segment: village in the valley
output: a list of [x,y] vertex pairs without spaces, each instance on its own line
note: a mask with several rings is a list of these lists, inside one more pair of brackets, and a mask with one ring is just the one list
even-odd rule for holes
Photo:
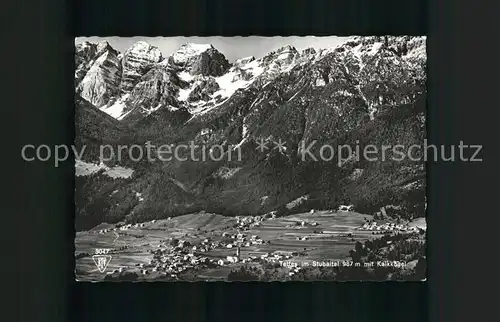
[[[76,244],[76,274],[78,280],[126,280],[128,276],[135,280],[224,280],[232,269],[246,265],[262,266],[268,264],[284,267],[290,277],[300,272],[304,265],[313,261],[341,261],[347,259],[350,251],[356,242],[375,238],[381,234],[417,232],[425,227],[425,220],[416,222],[398,222],[387,220],[374,220],[372,216],[363,215],[352,211],[350,207],[341,208],[337,211],[316,211],[276,218],[276,212],[261,216],[228,217],[212,214],[200,213],[159,220],[154,220],[142,223],[109,225],[105,228],[98,227],[91,231],[77,233]],[[95,263],[96,249],[106,249],[110,259],[104,271],[97,269]]]

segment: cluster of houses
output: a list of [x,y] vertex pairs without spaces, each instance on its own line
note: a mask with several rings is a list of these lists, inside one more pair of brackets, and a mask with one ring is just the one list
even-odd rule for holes
[[387,223],[379,225],[374,221],[370,222],[366,222],[363,226],[359,228],[360,230],[379,231],[391,231],[414,232],[418,232],[418,228],[416,227],[409,227],[408,225],[391,223]]
[[255,245],[260,245],[265,244],[265,241],[260,238],[259,236],[255,235],[253,235],[249,237],[245,234],[241,233],[236,234],[232,234],[225,232],[222,235],[222,237],[233,239],[234,239],[234,241],[228,242],[223,242],[225,241],[218,242],[215,246],[223,247],[227,248],[240,247],[249,247]]
[[113,229],[103,229],[101,230],[100,230],[96,233],[101,234],[102,234],[106,233],[110,231],[113,231]]
[[236,219],[236,227],[239,229],[248,229],[252,227],[256,227],[260,226],[263,221],[270,219],[275,219],[277,213],[278,212],[275,211],[268,213],[261,216],[237,216]]
[[[253,227],[258,227],[263,221],[276,218],[277,211],[272,212],[268,213],[261,216],[240,216],[236,217],[236,224],[235,228],[243,230],[249,229]],[[156,220],[152,220],[148,222],[122,225],[120,227],[118,224],[116,228],[101,229],[96,233],[103,234],[114,231],[123,231],[134,228],[136,229],[145,228],[147,224],[154,223],[156,222]],[[167,220],[171,220],[171,217],[168,217]]]
[[118,269],[114,269],[113,271],[107,273],[108,275],[112,274],[121,273],[124,271],[124,267],[119,267]]
[[[223,232],[220,239],[212,240],[212,238],[206,238],[193,244],[190,240],[169,238],[156,245],[150,252],[153,256],[151,260],[147,263],[139,263],[134,266],[133,271],[139,270],[139,274],[143,276],[153,275],[156,276],[169,276],[173,278],[178,278],[179,274],[193,268],[205,268],[230,265],[237,263],[249,263],[253,262],[260,263],[264,262],[271,263],[278,263],[299,255],[296,253],[282,253],[278,252],[261,254],[259,253],[241,258],[241,248],[264,244],[268,243],[258,236],[241,233],[240,230],[243,232],[267,219],[275,218],[275,214],[270,214],[260,216],[236,217],[238,233],[231,232]],[[120,230],[122,231],[137,228],[143,228],[150,223],[154,223],[155,219],[147,223],[125,224],[112,229],[103,229],[98,232],[103,233]],[[235,248],[235,254],[224,258],[211,257],[210,255],[202,254],[212,250],[221,248],[230,249]],[[109,272],[109,274],[121,273],[126,269],[122,267]],[[296,224],[303,226],[309,225],[316,226],[318,223],[308,223],[303,221]],[[299,269],[293,268],[290,276],[298,272]],[[308,237],[300,237],[305,241]]]
[[[138,223],[134,224],[130,224],[124,225],[119,227],[118,230],[123,231],[130,230],[128,229],[135,228],[143,228],[147,225],[144,223]],[[114,230],[116,230],[115,228]]]
[[290,268],[289,276],[291,277],[298,273],[302,270],[302,267],[297,266],[295,267]]
[[227,256],[226,260],[222,259],[220,259],[216,262],[219,266],[223,266],[229,263],[236,263],[240,262],[245,263],[249,262],[249,259],[240,260],[240,248],[238,245],[237,249],[236,254],[235,256]]
[[309,225],[314,227],[319,225],[318,224],[317,222],[312,222],[310,223],[303,221],[299,222],[298,222],[295,224],[302,226],[302,227],[309,226]]
[[240,258],[240,252],[238,247],[237,253],[236,251],[236,256],[227,256],[227,258],[218,260],[217,264],[221,266],[234,263],[242,263],[259,262],[264,261],[268,263],[279,263],[284,260],[290,259],[294,256],[298,256],[298,253],[287,254],[283,254],[278,252],[261,254],[260,256],[252,255],[247,258],[243,259]]
[[119,226],[118,224],[116,228],[113,228],[103,229],[96,232],[99,234],[103,234],[114,231],[124,231],[128,230],[132,228],[138,229],[141,228],[145,228],[147,223],[151,223],[151,224],[156,222],[156,220],[151,220],[150,222],[144,223],[128,224]]
[[[200,266],[216,266],[216,260],[198,254],[220,246],[217,243],[210,242],[208,238],[203,240],[201,244],[193,246],[189,241],[181,240],[172,243],[173,239],[170,238],[157,245],[157,249],[150,250],[154,257],[147,263],[139,263],[135,265],[139,270],[140,275],[145,276],[155,273],[160,276],[169,276],[173,278],[177,278],[178,274],[190,269]],[[123,269],[111,271],[110,274],[119,273],[123,272]]]
[[[140,273],[143,275],[147,275],[153,272],[158,272],[161,276],[165,276],[169,274],[173,278],[177,278],[178,274],[189,269],[202,265],[206,265],[215,264],[215,261],[206,257],[195,254],[198,249],[198,246],[193,246],[187,241],[182,240],[174,247],[169,248],[162,244],[159,244],[157,250],[151,250],[153,257],[148,264],[141,263],[136,265],[141,269]],[[205,244],[208,244],[208,240],[205,240]]]
[[354,205],[341,205],[340,207],[339,205],[338,211],[347,212],[355,211],[354,210]]
[[[172,243],[173,239],[170,238],[157,245],[157,249],[152,249],[153,258],[147,263],[139,263],[135,266],[140,269],[140,274],[144,276],[155,273],[161,276],[165,276],[169,275],[173,278],[177,278],[178,274],[193,268],[203,266],[207,267],[211,266],[232,264],[237,263],[246,263],[260,259],[254,255],[244,259],[240,259],[240,248],[245,246],[258,245],[265,243],[258,235],[248,236],[241,233],[235,234],[223,233],[222,237],[233,240],[232,242],[222,241],[212,241],[208,238],[193,246],[189,241],[183,240],[179,240]],[[224,259],[210,258],[200,254],[218,248],[232,248],[236,248],[236,256],[228,256]],[[266,260],[278,260],[283,257],[277,256],[268,257],[272,254],[264,254],[261,258],[270,258]],[[120,273],[124,270],[115,270],[110,274]]]
[[296,226],[304,227],[311,226],[315,227],[319,225],[317,222],[311,222],[301,221],[297,221],[287,225],[286,227],[289,228],[298,227]]
[[[266,253],[261,255],[260,258],[260,259],[270,263],[278,263],[284,260],[286,260],[298,255],[298,253],[286,254],[284,254],[279,252],[276,252],[272,253]],[[254,257],[254,259],[257,259],[259,257]]]

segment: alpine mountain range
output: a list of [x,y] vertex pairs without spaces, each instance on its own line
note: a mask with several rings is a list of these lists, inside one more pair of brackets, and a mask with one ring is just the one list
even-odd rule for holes
[[[426,136],[426,38],[410,36],[351,37],[339,46],[317,50],[310,48],[300,52],[292,46],[285,46],[260,58],[245,57],[232,62],[210,44],[186,44],[166,58],[158,48],[141,40],[121,54],[106,42],[77,44],[75,48],[75,104],[76,148],[86,147],[82,159],[76,163],[76,230],[88,230],[102,223],[133,223],[178,216],[202,211],[227,216],[255,216],[274,212],[280,216],[317,209],[335,209],[342,205],[353,205],[358,213],[373,214],[388,206],[398,209],[397,216],[409,219],[425,216],[425,163],[408,160],[395,161],[390,158],[374,161],[352,159],[342,164],[300,160],[299,147],[316,140],[318,144],[362,146],[370,145],[422,145]],[[155,146],[193,142],[205,145],[237,145],[243,153],[243,160],[132,161],[129,157],[102,162],[99,158],[99,145],[143,145],[148,142]],[[269,149],[265,154],[256,150],[258,139],[285,140],[286,150]],[[113,169],[126,169],[129,175],[113,175]]]

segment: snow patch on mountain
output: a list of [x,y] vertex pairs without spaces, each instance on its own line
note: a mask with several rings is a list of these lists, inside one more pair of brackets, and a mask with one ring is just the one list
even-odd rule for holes
[[182,89],[183,88],[179,89],[179,91],[177,99],[180,101],[187,101],[189,95],[194,88],[194,86],[190,86],[190,87]]
[[233,71],[227,73],[222,76],[215,78],[215,79],[221,89],[217,91],[211,97],[215,97],[219,96],[226,98],[232,96],[236,90],[247,87],[252,81],[247,81],[239,79],[238,80],[234,80],[237,73]]
[[[214,107],[221,105],[220,98],[225,100],[232,96],[237,90],[246,88],[254,82],[265,70],[260,61],[255,60],[248,58],[242,59],[248,63],[239,66],[238,68],[233,67],[228,72],[221,76],[214,78],[220,89],[210,95],[211,100],[192,103],[196,108],[191,110],[192,113],[205,112]],[[198,82],[194,81],[189,88],[181,89],[179,91],[178,99],[181,101],[187,101],[189,95]],[[196,78],[185,72],[180,72],[179,76],[183,81],[191,82]],[[218,102],[215,106],[211,106]],[[245,76],[242,75],[244,72]]]
[[253,60],[244,65],[241,66],[241,69],[252,74],[255,78],[256,77],[260,75],[264,72],[264,68],[262,65],[262,64],[261,60]]
[[86,176],[94,174],[102,170],[104,170],[103,174],[108,176],[114,179],[117,178],[130,178],[135,170],[119,166],[113,167],[109,167],[102,163],[98,164],[85,162],[80,160],[75,160],[75,174],[78,178],[78,176]]
[[87,176],[95,173],[102,169],[103,169],[104,166],[102,165],[91,163],[84,162],[80,160],[75,160],[75,175],[78,176]]
[[[215,79],[221,89],[214,93],[211,97],[218,97],[227,98],[231,96],[239,89],[247,88],[250,85],[259,77],[264,77],[272,79],[276,75],[290,71],[295,66],[297,62],[295,58],[297,56],[296,51],[293,47],[289,46],[284,48],[281,52],[266,63],[265,60],[269,60],[269,56],[256,60],[251,56],[239,60],[238,68],[232,68],[225,74]],[[241,73],[245,73],[247,78],[241,77]]]
[[180,79],[184,81],[190,83],[188,82],[194,81],[192,80],[196,77],[185,71],[182,71],[177,74]]
[[132,47],[133,50],[137,52],[146,52],[151,51],[154,47],[151,46],[151,45],[144,41],[137,41]]
[[115,118],[116,119],[120,120],[128,114],[124,112],[125,108],[127,107],[125,103],[130,94],[126,94],[116,100],[112,105],[107,105],[100,108],[102,111]]
[[132,175],[134,171],[134,170],[127,168],[119,166],[115,166],[117,167],[109,168],[106,172],[105,170],[104,174],[114,179],[117,178],[130,178]]
[[253,56],[247,56],[249,57],[244,57],[236,60],[234,64],[236,66],[242,66],[247,64],[255,60],[255,57]]
[[373,44],[370,50],[369,55],[375,55],[378,51],[381,48],[382,44],[381,42],[377,42]]
[[[158,110],[162,107],[162,104],[160,103],[154,107],[149,109],[143,107],[141,111],[144,116],[147,116]],[[167,110],[174,111],[179,109],[170,105],[165,108],[169,109]],[[126,116],[126,114],[122,116],[122,118]]]
[[172,56],[174,62],[178,64],[182,64],[186,62],[191,58],[197,56],[213,47],[209,44],[199,44],[189,43],[181,46]]

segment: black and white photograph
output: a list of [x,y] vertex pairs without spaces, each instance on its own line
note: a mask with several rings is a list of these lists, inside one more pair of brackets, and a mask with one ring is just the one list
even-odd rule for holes
[[428,147],[426,137],[427,60],[425,36],[352,36],[223,37],[75,37],[75,141],[72,147],[75,157],[75,280],[80,281],[103,282],[134,281],[138,282],[255,281],[425,281],[427,267],[426,244],[426,167]]

